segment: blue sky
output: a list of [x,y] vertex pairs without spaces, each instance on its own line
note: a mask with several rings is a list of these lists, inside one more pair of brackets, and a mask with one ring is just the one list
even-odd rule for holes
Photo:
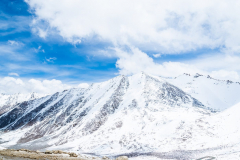
[[54,37],[42,38],[32,32],[31,23],[35,15],[29,12],[29,8],[28,4],[20,0],[2,0],[0,3],[1,8],[0,9],[0,43],[1,47],[0,62],[0,73],[1,77],[8,76],[9,73],[17,73],[20,77],[25,78],[52,79],[58,79],[68,83],[95,82],[102,81],[110,78],[116,76],[117,70],[115,66],[116,58],[97,56],[93,53],[99,50],[105,50],[106,44],[100,42],[96,43],[86,42],[75,45],[65,41],[61,36],[54,35]]
[[[112,57],[93,54],[105,49],[109,52],[112,52],[106,49],[112,46],[106,42],[96,41],[92,42],[88,40],[76,45],[66,41],[60,36],[55,34],[53,37],[43,38],[32,32],[31,23],[35,15],[30,12],[29,6],[26,2],[19,0],[2,0],[0,3],[0,16],[1,26],[0,35],[1,33],[0,42],[2,47],[6,48],[6,51],[2,50],[0,62],[2,70],[1,68],[0,73],[2,77],[6,76],[10,73],[18,73],[22,78],[58,79],[69,83],[90,82],[95,82],[105,80],[115,76],[118,74],[118,70],[115,65],[118,57]],[[192,51],[193,54],[186,53],[185,55],[162,55],[162,59],[155,59],[159,62],[184,60],[194,58],[199,54],[206,53],[205,50],[201,51]],[[157,52],[151,51],[150,54],[157,54]],[[11,40],[17,43],[15,44],[10,44]],[[12,54],[7,53],[11,50]],[[53,58],[51,61],[47,60]]]
[[[151,74],[168,77],[174,77],[186,72],[192,74],[199,73],[212,76],[216,78],[240,81],[240,69],[239,65],[240,61],[240,20],[238,16],[240,3],[230,3],[226,4],[224,0],[215,1],[222,5],[216,6],[214,1],[201,3],[188,0],[181,3],[170,0],[169,1],[145,0],[138,1],[116,0],[89,1],[41,0],[0,0],[0,86],[13,83],[18,85],[17,78],[27,85],[30,79],[39,80],[43,85],[44,80],[58,80],[64,85],[72,86],[82,83],[101,82],[121,74],[130,75],[142,71]],[[10,80],[3,79],[7,77],[15,78]]]

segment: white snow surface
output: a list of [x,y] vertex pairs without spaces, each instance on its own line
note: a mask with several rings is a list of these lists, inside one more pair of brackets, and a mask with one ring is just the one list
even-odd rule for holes
[[184,91],[197,99],[201,102],[207,107],[215,109],[217,111],[221,111],[233,106],[234,105],[240,102],[240,97],[239,99],[240,91],[240,83],[238,82],[234,82],[227,80],[221,80],[215,79],[209,76],[205,76],[198,74],[193,75],[187,74],[183,74],[183,75],[173,78],[165,78],[166,80],[167,81],[178,87]]
[[[184,85],[190,78],[194,78],[190,76],[181,80],[167,79],[141,73],[129,77],[123,76],[119,76],[105,82],[93,84],[86,89],[77,88],[68,90],[28,102],[16,105],[13,110],[0,115],[0,127],[4,132],[0,133],[0,143],[2,147],[9,148],[25,148],[45,150],[58,149],[74,151],[78,153],[93,153],[97,155],[104,155],[111,156],[125,154],[146,153],[146,155],[138,156],[134,156],[129,160],[146,159],[195,159],[207,156],[213,156],[219,159],[227,159],[239,156],[240,152],[240,104],[234,95],[232,99],[228,97],[228,105],[236,103],[233,107],[218,107],[222,110],[228,108],[224,111],[215,113],[208,109],[213,105],[215,110],[218,98],[224,97],[222,93],[214,92],[213,98],[209,97],[212,94],[205,95],[207,88],[212,89],[220,87],[219,92],[226,90],[227,94],[238,94],[231,86],[225,82],[215,80],[201,76],[194,79],[189,90]],[[177,87],[167,82],[178,83]],[[196,84],[203,85],[196,89]],[[185,88],[185,92],[178,88]],[[209,99],[204,101],[204,96]],[[201,92],[202,96],[197,97]]]

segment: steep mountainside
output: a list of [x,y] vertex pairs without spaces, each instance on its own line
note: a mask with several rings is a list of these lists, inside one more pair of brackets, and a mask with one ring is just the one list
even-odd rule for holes
[[[66,145],[70,144],[72,149],[93,152],[103,151],[110,152],[148,150],[159,148],[169,141],[174,140],[170,143],[185,142],[191,135],[182,130],[182,134],[180,128],[184,125],[192,125],[196,119],[202,116],[209,115],[210,111],[200,102],[173,85],[158,77],[151,76],[141,73],[129,77],[123,76],[119,76],[106,82],[93,84],[87,89],[71,89],[46,97],[17,104],[13,109],[5,113],[0,116],[0,128],[4,131],[11,131],[1,137],[5,142],[2,147],[15,146],[35,146],[39,148],[44,148],[52,146]],[[8,139],[13,132],[18,132],[18,136],[14,138]],[[155,145],[158,140],[158,146]]]
[[[206,101],[202,102],[162,78],[141,73],[129,77],[123,76],[119,76],[105,82],[92,84],[89,88],[85,89],[75,88],[37,99],[23,102],[15,105],[11,109],[0,115],[0,143],[2,147],[10,148],[51,149],[61,149],[89,153],[115,155],[123,153],[146,153],[144,152],[159,153],[163,157],[169,154],[175,155],[175,159],[190,159],[193,157],[200,156],[208,151],[217,150],[221,153],[222,147],[237,146],[240,138],[238,118],[237,114],[240,106],[238,105],[220,113],[213,113],[209,105],[205,106]],[[203,84],[195,77],[192,84]],[[215,80],[210,79],[209,85],[211,90],[212,80],[215,84]],[[224,82],[221,81],[219,86],[225,86]],[[203,87],[205,92],[208,87]],[[209,97],[208,101],[213,100]],[[180,154],[180,158],[176,158]],[[201,90],[196,90],[200,93]]]
[[41,94],[35,93],[34,92],[30,94],[23,94],[19,93],[11,95],[0,93],[0,115],[9,110],[17,104],[25,101],[28,101],[40,98],[46,96],[45,94]]
[[240,97],[239,99],[240,91],[240,83],[238,82],[234,82],[227,80],[218,80],[213,78],[209,76],[203,76],[199,74],[193,75],[187,74],[185,74],[175,78],[166,78],[166,81],[173,84],[173,85],[177,86],[187,93],[198,99],[200,101],[207,107],[212,108],[218,111],[221,111],[226,109],[240,102]]

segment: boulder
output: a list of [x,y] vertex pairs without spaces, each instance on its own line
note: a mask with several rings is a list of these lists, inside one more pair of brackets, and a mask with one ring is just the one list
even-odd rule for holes
[[70,157],[77,157],[79,156],[75,153],[69,153]]
[[48,154],[52,154],[52,151],[46,151],[43,153]]
[[121,157],[117,157],[116,160],[128,160],[128,157],[126,156],[119,156]]

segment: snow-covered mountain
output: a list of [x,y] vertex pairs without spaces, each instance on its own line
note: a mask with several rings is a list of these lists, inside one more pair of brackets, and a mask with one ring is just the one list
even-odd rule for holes
[[17,104],[25,101],[28,101],[40,98],[46,96],[45,94],[33,93],[35,92],[28,94],[16,93],[18,94],[12,94],[12,95],[0,93],[0,115],[5,112],[9,110]]
[[[222,146],[226,146],[238,144],[240,140],[238,123],[232,123],[233,126],[229,127],[226,122],[230,123],[238,118],[235,112],[238,111],[239,106],[232,108],[221,113],[216,113],[212,112],[211,105],[207,106],[197,98],[170,83],[168,79],[148,75],[144,73],[140,73],[132,76],[119,76],[105,82],[92,84],[88,89],[75,88],[37,99],[23,102],[15,105],[12,109],[0,115],[0,126],[2,133],[0,133],[0,143],[2,147],[9,148],[52,149],[61,149],[89,153],[114,155],[138,152],[144,153],[149,152],[156,155],[164,157],[172,153],[173,158],[181,152],[182,153],[180,159],[188,159],[193,157],[200,156],[204,153],[211,150],[221,149]],[[239,140],[233,141],[229,141],[226,137],[232,133],[234,131],[234,138]],[[224,127],[227,131],[222,134],[220,129]],[[233,114],[235,119],[228,118]],[[220,141],[223,136],[226,141]]]
[[187,74],[183,74],[183,75],[173,78],[166,78],[166,81],[180,88],[185,92],[196,98],[201,102],[207,107],[215,109],[217,111],[221,111],[233,106],[240,102],[240,83],[238,82],[233,82],[229,80],[221,80],[215,79],[209,76],[205,76],[198,74],[193,75]]

